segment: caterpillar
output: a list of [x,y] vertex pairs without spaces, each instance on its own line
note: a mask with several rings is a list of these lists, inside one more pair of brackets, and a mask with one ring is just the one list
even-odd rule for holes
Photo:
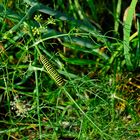
[[44,55],[40,55],[40,59],[42,63],[46,69],[48,74],[50,75],[51,79],[53,79],[58,86],[63,86],[64,84],[64,78],[62,78],[58,72],[49,61]]

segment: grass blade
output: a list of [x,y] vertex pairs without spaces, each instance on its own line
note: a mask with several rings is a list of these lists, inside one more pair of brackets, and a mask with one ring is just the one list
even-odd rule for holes
[[89,6],[91,11],[92,16],[95,21],[98,21],[97,12],[96,11],[95,2],[92,0],[87,0]]
[[131,60],[130,50],[129,41],[130,33],[132,22],[133,16],[135,11],[136,3],[137,5],[137,0],[132,0],[132,1],[128,10],[128,15],[127,13],[126,20],[124,26],[124,36],[123,40],[124,48],[124,55],[126,63],[128,69],[131,70],[133,67]]
[[118,31],[119,25],[119,19],[121,11],[121,6],[122,0],[118,0],[116,11],[115,19],[117,19],[115,21],[114,28],[117,34]]
[[40,131],[42,131],[41,128],[41,124],[40,113],[39,100],[39,88],[38,77],[36,69],[35,71],[35,75],[36,87],[36,91],[35,89],[36,95],[37,109],[38,120],[39,128],[39,139],[41,139],[42,132]]

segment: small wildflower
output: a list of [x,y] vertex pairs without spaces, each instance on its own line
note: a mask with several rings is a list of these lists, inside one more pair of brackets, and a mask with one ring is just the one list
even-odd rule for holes
[[39,23],[42,21],[42,15],[40,13],[39,15],[35,15],[34,19]]
[[11,110],[14,110],[17,116],[26,117],[27,117],[28,113],[28,111],[32,110],[31,109],[31,105],[28,103],[25,102],[27,101],[23,101],[18,97],[20,96],[15,96],[13,101],[10,102],[11,108]]
[[33,35],[39,35],[40,33],[40,32],[39,28],[35,27],[32,29]]
[[51,15],[47,20],[47,24],[51,24],[55,25],[56,23],[55,24],[55,19],[51,18],[53,17]]

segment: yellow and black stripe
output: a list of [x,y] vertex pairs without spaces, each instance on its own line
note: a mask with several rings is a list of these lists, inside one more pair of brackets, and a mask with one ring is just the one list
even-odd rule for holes
[[41,61],[45,68],[46,68],[47,72],[50,76],[55,82],[58,86],[63,86],[64,84],[64,78],[62,78],[58,72],[49,61],[44,55],[41,55],[40,58]]

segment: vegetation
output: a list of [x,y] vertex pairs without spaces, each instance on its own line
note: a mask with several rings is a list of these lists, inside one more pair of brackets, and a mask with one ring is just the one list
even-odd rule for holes
[[139,19],[140,5],[138,0],[127,1],[115,0],[100,0],[96,1],[92,0],[69,0],[65,1],[61,0],[54,0],[50,1],[40,0],[1,0],[0,5],[0,89],[0,140],[27,140],[35,140],[35,139],[50,140],[138,140],[140,136],[140,77],[139,73],[140,67],[140,24]]

